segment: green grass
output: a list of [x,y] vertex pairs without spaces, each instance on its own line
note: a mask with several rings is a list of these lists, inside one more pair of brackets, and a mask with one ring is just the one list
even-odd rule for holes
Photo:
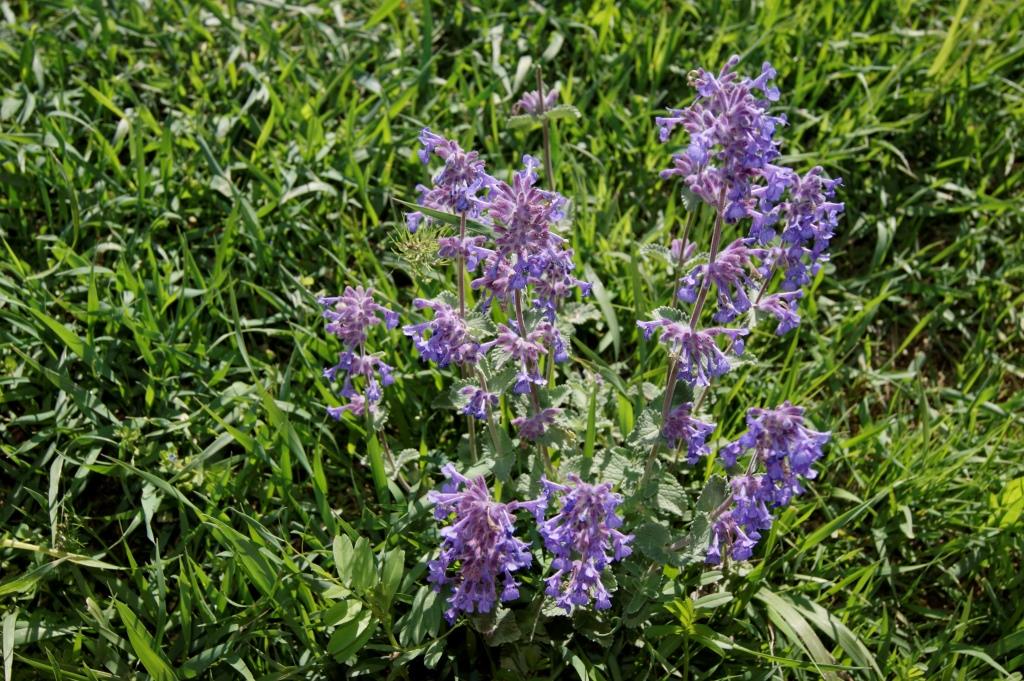
[[[0,617],[6,678],[334,678],[340,646],[366,632],[356,668],[375,674],[395,654],[416,679],[425,656],[459,678],[666,678],[684,668],[696,678],[817,678],[814,661],[830,657],[855,678],[1019,679],[1024,671],[1024,523],[1024,136],[1024,13],[1016,2],[714,3],[561,3],[556,15],[525,3],[382,3],[175,2],[23,1],[0,5]],[[657,143],[654,115],[688,100],[687,70],[720,64],[733,51],[777,66],[790,125],[784,152],[795,165],[821,164],[844,179],[847,214],[830,263],[808,297],[801,331],[781,341],[762,331],[750,344],[762,358],[723,382],[709,404],[725,436],[740,431],[743,404],[798,400],[835,436],[810,492],[784,513],[747,574],[727,599],[647,612],[650,626],[591,640],[553,625],[537,639],[492,648],[468,627],[431,627],[415,642],[405,615],[424,581],[430,522],[420,500],[430,480],[378,504],[361,434],[323,416],[333,399],[319,373],[337,349],[323,333],[314,296],[366,281],[399,308],[443,288],[446,275],[414,263],[399,204],[427,174],[414,154],[418,130],[426,124],[482,151],[492,169],[514,166],[523,152],[539,153],[539,133],[506,131],[503,120],[538,62],[584,116],[555,135],[557,186],[576,203],[572,245],[606,292],[599,318],[582,326],[574,372],[607,366],[622,375],[622,390],[603,390],[595,419],[599,451],[629,429],[644,403],[643,382],[660,380],[665,356],[638,342],[634,320],[667,298],[668,280],[643,246],[666,242],[684,210],[673,189],[656,178],[670,150]],[[435,402],[447,376],[425,370],[397,332],[381,343],[401,376],[387,397],[391,448],[410,451],[409,475],[427,471],[459,447],[460,424]],[[665,635],[668,624],[699,632],[702,625],[739,647],[720,655],[699,636]],[[363,574],[374,561],[367,538],[382,565],[380,581]]]

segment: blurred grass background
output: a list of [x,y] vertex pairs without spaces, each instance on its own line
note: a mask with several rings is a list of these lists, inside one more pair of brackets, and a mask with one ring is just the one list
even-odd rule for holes
[[[398,308],[438,288],[443,275],[417,265],[396,198],[410,200],[427,173],[414,154],[424,124],[482,152],[492,169],[514,167],[524,152],[539,154],[539,133],[506,131],[504,120],[538,65],[583,117],[558,127],[555,148],[557,187],[575,202],[572,243],[589,276],[602,284],[601,317],[581,328],[579,365],[606,365],[626,378],[628,389],[601,406],[602,447],[640,411],[643,380],[657,380],[662,360],[638,342],[634,321],[663,300],[669,284],[643,257],[644,244],[667,242],[683,210],[675,188],[656,177],[672,150],[658,143],[652,117],[691,98],[685,73],[741,53],[748,72],[767,59],[776,66],[789,123],[783,152],[798,167],[820,164],[844,179],[847,210],[831,261],[803,306],[805,323],[794,337],[758,337],[763,365],[748,367],[720,388],[712,410],[725,435],[740,429],[743,404],[798,400],[835,436],[811,492],[783,514],[749,580],[822,605],[864,642],[885,678],[965,679],[1020,678],[1024,668],[1024,582],[1021,569],[1024,498],[1024,165],[1024,15],[1018,2],[564,2],[547,11],[538,3],[328,2],[5,0],[0,7],[0,615],[7,678],[131,678],[174,668],[180,678],[331,678],[324,587],[334,578],[330,542],[341,531],[405,545],[410,564],[397,601],[409,603],[432,547],[402,530],[407,504],[376,505],[359,435],[323,416],[331,397],[319,373],[337,350],[324,336],[314,296],[369,282]],[[389,439],[430,461],[459,444],[453,412],[433,407],[443,378],[424,369],[396,333],[383,345],[402,377],[388,395]],[[564,641],[529,671],[479,650],[481,676],[555,678],[567,668],[569,649],[596,678],[667,677],[673,670],[653,639],[615,644],[650,648],[629,671],[607,666],[620,650]],[[801,655],[799,647],[777,636],[764,603],[747,599],[697,617],[756,642],[762,653]],[[728,670],[709,652],[703,677],[772,678],[815,673],[736,653]],[[472,679],[454,646],[439,669]]]

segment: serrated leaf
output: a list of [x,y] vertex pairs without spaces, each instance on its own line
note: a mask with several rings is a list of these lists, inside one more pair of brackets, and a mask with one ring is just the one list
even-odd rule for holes
[[701,201],[699,197],[684,184],[683,183],[680,194],[687,212],[697,210],[700,206]]
[[494,461],[492,471],[496,479],[504,484],[511,482],[511,472],[517,458],[515,445],[505,429],[498,424],[495,429],[498,440],[498,451],[490,438],[490,430],[487,429],[488,436],[484,446],[485,455]]
[[574,106],[566,104],[561,104],[545,111],[543,116],[550,120],[570,119],[575,120],[582,116],[581,112]]
[[676,308],[665,306],[661,306],[654,309],[652,313],[656,318],[664,319],[675,322],[681,322],[685,321],[683,312]]
[[695,508],[699,513],[709,514],[718,508],[724,501],[726,497],[726,482],[724,478],[715,474],[707,482],[701,492]]
[[487,643],[492,646],[496,646],[517,641],[523,636],[517,622],[513,611],[505,608],[499,608],[493,627],[488,631],[483,632]]
[[633,546],[644,555],[657,563],[665,564],[673,562],[667,548],[671,538],[669,531],[664,525],[652,521],[639,526],[634,532]]
[[[647,408],[642,412],[640,416],[636,421],[634,428],[627,438],[627,446],[635,450],[645,450],[654,444],[658,439],[660,435],[660,424],[661,416],[659,411],[653,408]],[[647,452],[642,452],[645,456]]]
[[597,450],[592,458],[583,457],[562,462],[567,472],[577,472],[583,480],[595,482],[607,482],[620,487],[623,483],[640,478],[642,467],[636,464],[625,454],[627,450],[620,448]]
[[689,509],[689,499],[684,489],[670,472],[666,470],[657,480],[657,488],[654,499],[658,509],[677,516],[684,516]]
[[586,302],[570,302],[565,305],[559,315],[559,319],[568,323],[573,326],[578,326],[590,321],[595,321],[601,319],[601,313],[592,303]]
[[539,124],[538,119],[532,115],[528,114],[523,114],[519,115],[513,115],[508,117],[507,124],[510,129],[524,129]]

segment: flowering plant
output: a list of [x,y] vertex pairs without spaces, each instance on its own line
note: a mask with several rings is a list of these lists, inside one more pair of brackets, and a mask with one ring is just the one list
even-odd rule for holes
[[[653,597],[651,567],[722,566],[751,559],[777,512],[803,491],[830,436],[810,426],[803,408],[791,404],[746,406],[746,431],[729,441],[703,411],[716,385],[750,355],[745,350],[756,324],[772,319],[776,335],[791,333],[799,324],[803,290],[819,273],[844,205],[833,200],[840,182],[816,167],[802,174],[781,164],[778,135],[787,118],[770,110],[781,96],[767,62],[755,78],[740,77],[735,56],[716,74],[699,69],[690,75],[697,96],[690,105],[655,120],[661,141],[668,143],[680,127],[686,142],[660,176],[668,182],[680,177],[689,209],[680,234],[667,249],[674,283],[670,301],[636,324],[644,342],[657,340],[667,355],[664,386],[628,432],[621,429],[603,451],[594,450],[595,406],[602,384],[570,364],[574,324],[593,317],[587,301],[594,284],[577,277],[576,257],[565,235],[571,224],[571,204],[555,189],[551,142],[552,122],[564,117],[558,89],[545,90],[542,82],[516,104],[516,125],[541,124],[544,162],[524,153],[521,168],[510,175],[490,174],[482,156],[426,128],[420,133],[419,159],[438,167],[407,215],[408,231],[436,238],[436,255],[453,263],[455,291],[413,299],[402,330],[423,363],[454,372],[450,403],[466,421],[466,449],[449,451],[440,470],[446,481],[425,497],[440,528],[441,548],[429,557],[429,587],[445,599],[444,617],[453,624],[464,614],[486,635],[510,612],[498,605],[524,601],[548,617],[613,608],[621,578],[629,582],[622,613],[634,613]],[[397,325],[394,314],[373,302],[370,292],[348,289],[343,297],[323,299],[329,329],[346,345],[340,363],[324,373],[330,379],[344,371],[347,405],[329,409],[332,416],[369,414],[392,377],[390,367],[365,350],[366,328],[384,318],[388,329]],[[680,476],[705,483],[694,504]],[[696,236],[708,227],[708,252],[700,252]],[[710,214],[710,226],[700,223],[700,214]],[[605,370],[602,383],[619,379]],[[582,447],[574,434],[588,432]]]

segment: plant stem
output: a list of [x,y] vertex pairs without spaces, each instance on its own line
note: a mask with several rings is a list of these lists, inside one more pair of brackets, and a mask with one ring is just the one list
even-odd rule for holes
[[[555,183],[550,136],[549,122],[545,114],[545,94],[541,67],[539,63],[535,69],[538,97],[539,97],[538,114],[541,118],[543,138],[543,154],[548,186],[551,192],[555,192]],[[550,348],[546,361],[546,377],[549,386],[554,384],[554,349]]]
[[541,66],[538,64],[535,72],[536,76],[537,88],[539,100],[538,115],[541,119],[542,125],[543,142],[545,169],[547,176],[549,189],[555,192],[555,183],[550,139],[549,122],[545,115],[545,104],[544,100],[545,94]]
[[[497,427],[494,416],[494,411],[488,402],[486,405],[487,418],[487,422],[495,452],[500,457],[503,453],[500,439],[498,433]],[[476,374],[483,390],[488,392],[488,387],[486,379],[484,375],[481,371],[477,370]]]
[[[720,246],[724,215],[725,187],[720,190],[709,255],[708,271],[715,262]],[[670,361],[668,372],[667,382],[662,409],[661,423],[664,424],[670,411],[676,385],[679,366],[679,359],[675,357]],[[710,285],[710,276],[704,276],[689,322],[690,329],[696,329],[705,303]],[[647,481],[656,459],[660,443],[660,436],[654,443],[647,460],[641,486]]]
[[[457,275],[459,306],[460,317],[465,321],[466,307],[465,271],[464,255],[462,251],[466,239],[467,219],[464,211],[460,215],[460,250],[457,260]],[[471,415],[467,414],[468,437],[471,463],[476,463],[478,459],[478,453],[475,428],[475,418]],[[462,366],[462,375],[465,379],[468,373],[467,368]]]
[[769,273],[765,278],[761,286],[754,302],[755,307],[760,302],[775,274],[777,266],[774,261]]
[[[522,295],[520,290],[516,289],[514,293],[514,304],[518,329],[521,337],[526,340],[527,334],[526,330],[525,319],[522,308]],[[530,382],[529,386],[530,390],[530,397],[534,412],[534,416],[538,416],[541,412],[541,405],[539,397],[539,392],[535,384]],[[553,470],[549,455],[545,446],[538,442],[537,446],[547,472],[553,476]],[[535,367],[534,370],[539,372],[539,367]],[[527,371],[531,368],[527,366]]]
[[681,239],[679,252],[676,265],[678,271],[678,275],[676,279],[676,285],[671,294],[671,305],[673,308],[678,304],[679,300],[677,292],[681,286],[681,282],[683,275],[682,268],[685,258],[685,252],[687,245],[689,235],[696,218],[697,210],[692,210],[688,212]]

